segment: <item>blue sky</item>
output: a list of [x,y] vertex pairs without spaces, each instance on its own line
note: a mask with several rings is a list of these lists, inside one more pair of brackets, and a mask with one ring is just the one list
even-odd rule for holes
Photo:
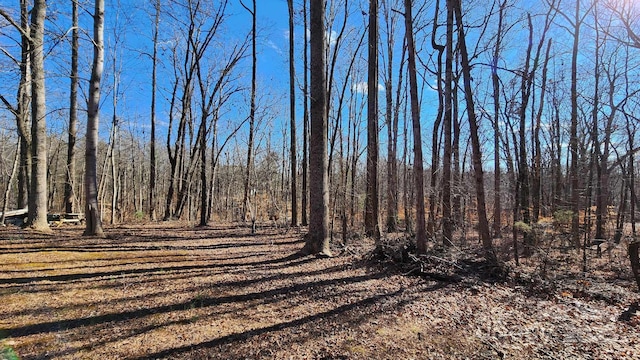
[[[151,6],[149,1],[132,0],[107,1],[105,28],[105,70],[103,76],[103,84],[101,114],[101,136],[108,134],[112,113],[112,97],[114,44],[118,40],[117,65],[120,78],[120,94],[117,113],[131,126],[147,127],[150,110],[151,61],[148,55],[151,51]],[[70,5],[66,2],[48,2],[48,55],[45,61],[47,72],[47,86],[48,124],[54,133],[63,133],[66,128],[69,80],[68,75],[69,43],[71,34]],[[256,5],[258,17],[258,82],[260,87],[269,86],[269,92],[283,93],[288,90],[288,10],[286,0],[258,0]],[[81,38],[80,58],[81,92],[80,107],[84,105],[92,53],[90,38],[92,34],[92,24],[89,14],[93,12],[92,2],[86,1],[80,14]],[[231,41],[246,36],[251,31],[251,16],[236,0],[231,0],[227,11],[229,15],[222,35]],[[0,93],[11,101],[15,100],[15,89],[17,82],[17,68],[3,57],[0,62],[0,78],[4,79],[0,87]],[[0,27],[0,45],[15,56],[20,53],[15,41],[18,33],[9,27]],[[159,68],[160,98],[169,87],[167,73]],[[158,121],[161,127],[167,121],[163,118],[162,109],[167,109],[168,103],[158,98]],[[19,9],[16,1],[14,6],[0,5],[17,17]],[[170,36],[162,27],[160,39]],[[0,110],[0,117],[11,118],[4,110]],[[82,112],[80,118],[82,122],[86,116]],[[163,7],[162,11],[172,11],[167,7]],[[250,0],[245,0],[246,5],[250,6]],[[246,70],[249,64],[242,65]],[[301,30],[297,36],[303,36]]]
[[[151,62],[147,54],[151,52],[151,2],[139,0],[113,0],[107,2],[105,38],[107,44],[103,82],[101,117],[101,135],[107,140],[112,114],[113,53],[115,34],[121,38],[117,54],[121,85],[117,113],[123,121],[122,126],[144,138],[148,136],[150,104]],[[261,134],[272,130],[274,136],[279,136],[284,123],[288,122],[288,13],[286,0],[257,0],[258,28],[258,89],[260,106],[268,107],[273,121],[271,128],[260,128]],[[46,64],[47,76],[48,124],[54,133],[63,134],[66,129],[69,79],[69,53],[70,3],[65,1],[49,1],[48,39]],[[536,40],[540,34],[541,13],[546,12],[541,1],[516,1],[508,13],[509,33],[503,40],[505,47],[500,63],[506,70],[500,74],[506,86],[518,81],[513,74],[522,66],[527,39],[526,12],[532,11]],[[251,26],[251,17],[240,5],[238,0],[229,0],[228,21],[220,34],[219,45],[211,50],[210,58],[224,51],[226,46],[248,36]],[[160,127],[158,136],[162,141],[163,125],[167,123],[168,99],[172,75],[167,44],[173,36],[169,21],[163,20],[160,38],[165,44],[160,53],[163,62],[159,71],[158,123]],[[570,38],[564,19],[558,18],[550,34],[554,37],[552,62],[554,74],[563,78],[557,91],[561,94],[567,90]],[[339,88],[345,78],[344,73],[356,42],[364,28],[363,1],[353,0],[347,27],[349,35],[341,49],[335,83]],[[90,39],[92,32],[91,22],[92,0],[83,0],[87,8],[81,12],[81,92],[86,93],[92,54]],[[489,75],[490,51],[486,51],[474,59],[474,89],[477,103],[491,107]],[[483,2],[465,2],[465,6],[474,7],[464,15],[468,25],[468,43],[475,47],[482,19],[489,13],[491,4]],[[424,25],[415,36],[422,51],[419,55],[427,63],[433,55],[429,42],[433,12],[432,3],[428,3],[424,13],[417,15],[416,23]],[[422,95],[422,127],[425,150],[430,147],[431,127],[437,103],[435,92],[427,88]],[[17,82],[17,67],[0,54],[0,93],[12,101],[15,97],[15,89]],[[248,114],[248,90],[230,104],[226,120],[232,124]],[[17,57],[18,51],[15,41],[18,33],[0,22],[0,47]],[[300,1],[296,0],[296,54],[298,82],[302,77],[301,51],[304,38],[300,16]],[[583,29],[584,39],[580,50],[581,72],[587,74],[593,69],[589,61],[592,56],[589,27]],[[348,90],[358,91],[358,84],[366,80],[366,73],[361,70],[366,61],[366,51],[360,51],[357,63],[360,71],[352,78]],[[240,81],[248,88],[251,62],[247,59],[237,68]],[[490,50],[493,43],[491,35],[496,25],[495,14],[479,47]],[[404,25],[401,18],[397,24],[396,45],[396,68],[400,54]],[[9,6],[5,0],[0,6],[17,15],[18,1],[12,0]],[[301,94],[298,90],[297,97],[298,102],[297,119],[301,130]],[[437,79],[428,72],[422,80],[433,85]],[[178,9],[164,6],[163,15],[174,14]],[[381,43],[385,45],[384,24],[381,15]],[[442,42],[445,28],[439,27],[437,41]],[[382,128],[381,147],[385,149],[386,129]],[[7,112],[0,108],[0,118],[11,118]],[[589,82],[584,81],[581,86],[591,92]],[[567,106],[567,96],[561,98],[562,106]],[[380,112],[384,114],[384,101],[380,100]],[[241,143],[247,132],[241,132],[238,137]],[[81,111],[79,119],[84,120],[87,116]],[[488,120],[483,118],[485,128],[489,127]],[[84,106],[85,99],[81,96],[80,105]],[[80,132],[84,132],[84,124],[80,125]],[[380,67],[385,66],[381,56]],[[342,21],[339,13],[337,22]]]

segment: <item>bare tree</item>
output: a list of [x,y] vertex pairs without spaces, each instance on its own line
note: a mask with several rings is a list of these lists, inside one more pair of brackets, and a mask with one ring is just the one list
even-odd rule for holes
[[[394,114],[393,91],[393,73],[395,37],[395,32],[397,20],[396,14],[391,7],[395,5],[391,0],[383,0],[382,4],[386,27],[386,53],[387,59],[386,72],[384,80],[386,104],[385,118],[387,129],[387,205],[386,227],[388,233],[397,231],[398,213],[398,188],[397,153],[398,124],[395,120],[399,118]],[[402,77],[402,71],[399,71],[399,78],[401,82]]]
[[31,183],[29,195],[29,215],[28,226],[35,230],[46,231],[50,230],[47,219],[47,150],[45,82],[44,65],[44,26],[46,14],[46,0],[35,0],[31,13],[30,37],[31,41],[31,68],[32,84],[31,91],[32,105],[31,130],[32,150]]
[[88,102],[88,113],[86,137],[85,166],[84,186],[85,188],[85,216],[86,226],[84,236],[104,236],[104,232],[102,226],[102,221],[98,202],[97,171],[97,157],[99,118],[100,90],[100,85],[104,64],[104,0],[95,0],[94,23],[93,46],[94,50]]
[[297,159],[296,136],[296,123],[295,108],[296,104],[295,89],[295,58],[294,35],[294,17],[293,0],[287,0],[289,16],[289,59],[290,103],[290,144],[291,190],[291,226],[297,226],[298,222],[297,191]]
[[[201,114],[194,110],[197,104],[196,91],[196,85],[200,85],[198,80],[206,78],[213,69],[199,69],[204,58],[210,54],[206,51],[212,46],[213,40],[225,18],[228,1],[217,3],[215,7],[206,7],[206,3],[198,1],[189,1],[184,8],[187,12],[188,20],[176,19],[176,23],[185,25],[184,34],[180,35],[182,41],[186,42],[183,47],[177,40],[173,50],[173,61],[174,75],[169,116],[169,126],[166,143],[170,166],[170,176],[165,207],[165,219],[180,218],[188,204],[194,205],[200,203],[191,199],[192,192],[197,190],[192,185],[198,169],[203,150],[202,145],[203,141],[202,136],[206,136],[209,130],[197,119],[202,120]],[[196,209],[191,209],[187,212],[190,216]],[[226,63],[219,68],[222,74]],[[177,121],[177,130],[174,136],[174,127]],[[233,54],[239,49],[234,47]],[[203,106],[202,97],[199,105]],[[169,16],[178,16],[173,13]]]
[[71,52],[70,93],[69,123],[68,134],[66,179],[64,193],[64,207],[66,213],[73,213],[74,209],[75,197],[74,188],[76,169],[76,145],[77,130],[78,94],[78,62],[79,42],[78,1],[72,0],[72,29]]
[[155,197],[156,187],[157,164],[156,155],[156,107],[157,73],[158,51],[158,40],[160,16],[161,4],[161,0],[156,0],[154,5],[155,13],[154,19],[153,38],[152,67],[151,109],[150,147],[150,160],[149,179],[148,202],[149,216],[152,221],[156,219],[156,195]]
[[437,52],[435,76],[437,80],[436,87],[438,98],[438,107],[432,130],[431,166],[430,173],[429,213],[426,228],[427,237],[434,240],[437,218],[437,183],[440,172],[439,166],[440,156],[440,146],[439,137],[444,111],[444,94],[442,77],[443,71],[443,56],[446,46],[437,43],[437,32],[439,25],[440,0],[436,0],[434,8],[434,17],[431,36],[431,47]]
[[[219,111],[234,93],[238,92],[240,88],[228,86],[232,79],[230,75],[240,60],[244,58],[247,47],[247,42],[234,46],[227,59],[214,76],[212,71],[207,71],[201,61],[196,62],[196,77],[200,99],[200,123],[197,135],[199,145],[201,186],[200,191],[200,226],[206,226],[209,219],[209,193],[207,177],[207,140],[213,128],[215,142],[217,125],[219,118]],[[204,49],[214,38],[217,32],[217,27],[212,27],[206,32],[202,41],[202,48],[193,38],[189,41],[196,52],[198,48]],[[212,161],[211,177],[214,177],[215,169],[219,154],[215,154],[215,146],[212,146]],[[230,137],[236,133],[245,122],[241,122],[222,144],[220,151],[224,148]]]
[[310,18],[311,96],[311,127],[309,164],[310,170],[310,214],[309,229],[304,246],[300,253],[304,255],[309,254],[315,254],[319,256],[332,256],[329,246],[328,221],[328,196],[329,192],[328,185],[327,162],[327,100],[325,71],[326,61],[326,55],[325,48],[326,44],[324,16],[326,0],[313,0],[310,5]]
[[543,63],[540,96],[537,113],[535,118],[534,139],[534,158],[532,178],[532,189],[533,221],[537,222],[541,214],[542,195],[542,155],[542,146],[540,138],[540,134],[542,127],[543,112],[545,104],[547,89],[548,67],[550,56],[552,42],[552,38],[547,41],[547,46],[545,54],[545,58]]
[[[518,189],[518,210],[519,220],[528,225],[530,222],[529,193],[529,167],[528,163],[526,139],[527,135],[526,118],[531,89],[530,85],[533,77],[529,72],[533,42],[533,27],[530,14],[528,14],[528,19],[529,39],[526,54],[524,68],[522,72],[520,93],[521,97],[519,112],[519,143],[519,150],[517,158],[518,160],[518,172],[516,189]],[[531,255],[533,250],[533,237],[531,233],[526,231],[524,243],[524,252],[525,256]]]
[[579,172],[578,166],[579,162],[578,141],[578,117],[579,113],[578,102],[578,58],[580,43],[580,32],[582,23],[586,14],[581,14],[581,0],[575,1],[575,12],[573,18],[561,12],[560,13],[572,26],[573,43],[572,47],[571,64],[571,87],[570,91],[571,105],[570,140],[569,141],[569,153],[571,157],[569,171],[571,194],[571,209],[573,213],[571,225],[572,242],[577,248],[580,244],[579,231],[580,189]]
[[368,75],[367,100],[367,109],[368,113],[367,118],[367,161],[365,211],[365,233],[369,236],[374,237],[378,241],[380,237],[379,220],[378,191],[378,108],[377,104],[378,96],[378,5],[377,0],[369,0]]
[[492,62],[492,79],[493,101],[493,110],[494,150],[493,156],[494,164],[494,197],[493,220],[493,237],[501,237],[502,209],[502,201],[501,197],[502,193],[501,186],[500,135],[499,119],[500,109],[500,79],[498,73],[498,63],[501,50],[503,33],[504,14],[507,2],[504,0],[500,4],[498,24],[496,39]]
[[414,173],[416,216],[416,238],[417,252],[421,254],[426,252],[426,226],[425,219],[423,162],[422,149],[422,141],[420,119],[420,115],[416,69],[416,51],[413,32],[412,0],[405,0],[405,34],[407,41],[409,81],[411,104],[411,114],[413,129],[414,163]]
[[467,115],[470,127],[470,132],[472,144],[472,157],[475,180],[478,222],[478,233],[483,246],[483,249],[488,260],[492,261],[496,260],[493,248],[486,211],[484,183],[484,176],[482,166],[482,158],[478,126],[475,113],[475,108],[471,84],[471,67],[469,61],[463,22],[462,15],[461,5],[459,0],[450,0],[454,2],[454,9],[458,33],[463,78]]
[[452,176],[452,139],[453,105],[453,57],[454,43],[453,36],[454,0],[447,0],[446,39],[445,65],[444,103],[443,126],[443,131],[444,135],[442,147],[443,147],[442,192],[442,241],[445,246],[452,245],[453,229],[454,224],[452,217],[451,200],[452,188],[451,190]]
[[256,12],[256,0],[252,0],[252,9],[248,7],[241,1],[242,6],[251,14],[252,18],[252,58],[251,93],[249,121],[249,135],[247,147],[247,157],[245,173],[244,186],[243,211],[242,217],[244,222],[246,220],[246,216],[249,209],[249,195],[251,184],[251,171],[253,164],[254,131],[255,125],[256,101],[256,96],[257,78],[256,74],[257,70],[257,58],[256,43],[257,39]]
[[[536,153],[539,148],[539,138],[540,126],[533,126],[533,153],[534,157],[533,174],[531,174],[528,163],[527,148],[526,139],[528,135],[526,124],[528,108],[533,89],[533,85],[537,70],[539,66],[541,51],[546,41],[546,35],[553,19],[553,4],[546,15],[544,24],[541,35],[536,48],[535,54],[532,54],[533,46],[534,29],[530,14],[527,14],[527,18],[529,33],[529,38],[521,80],[520,89],[521,100],[519,106],[519,146],[517,186],[518,190],[518,199],[520,220],[526,224],[530,224],[531,218],[530,199],[532,182],[536,192],[540,190],[539,184],[536,186],[536,179],[540,171],[539,165],[535,160]],[[524,250],[525,255],[530,255],[533,251],[535,238],[531,232],[525,233]],[[537,221],[540,205],[534,198],[533,203],[534,221]],[[540,100],[541,106],[545,105],[543,94]],[[542,85],[544,90],[546,80],[545,78]],[[536,198],[537,194],[532,195]]]
[[301,196],[301,225],[304,226],[308,225],[308,221],[307,217],[308,211],[308,206],[307,202],[308,198],[308,150],[309,146],[308,142],[309,132],[309,111],[308,107],[309,105],[308,92],[309,88],[308,79],[308,41],[306,41],[306,35],[308,30],[307,11],[307,0],[303,0],[303,18],[305,39],[303,49],[303,131],[302,173]]

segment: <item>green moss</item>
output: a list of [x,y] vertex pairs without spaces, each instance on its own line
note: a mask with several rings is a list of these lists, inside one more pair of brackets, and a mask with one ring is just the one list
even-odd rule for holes
[[553,213],[553,220],[559,224],[569,224],[571,221],[573,217],[573,211],[569,210],[558,210]]
[[531,225],[528,224],[521,221],[517,221],[519,222],[515,222],[513,226],[515,229],[524,233],[529,233],[533,230],[532,229]]
[[7,346],[2,346],[0,349],[0,360],[19,360],[20,358],[12,348]]

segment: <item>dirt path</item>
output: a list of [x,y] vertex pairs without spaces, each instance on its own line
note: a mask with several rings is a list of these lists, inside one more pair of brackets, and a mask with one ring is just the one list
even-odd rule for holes
[[330,259],[300,258],[290,256],[302,247],[300,232],[263,228],[253,237],[246,228],[230,225],[199,229],[165,224],[108,229],[109,239],[82,239],[80,228],[69,227],[55,230],[54,235],[34,235],[12,228],[0,228],[0,348],[12,348],[22,359],[177,359],[371,359],[508,358],[512,359],[565,358],[605,359],[640,358],[640,328],[634,312],[625,322],[619,319],[636,295],[627,291],[617,303],[582,299],[561,291],[546,298],[533,297],[512,286],[479,282],[455,284],[393,274],[363,265],[361,248]]

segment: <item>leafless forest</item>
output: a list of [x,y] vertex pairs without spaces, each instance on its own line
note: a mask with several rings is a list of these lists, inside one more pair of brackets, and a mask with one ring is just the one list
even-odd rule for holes
[[[630,0],[427,0],[273,0],[271,10],[256,0],[50,1],[10,0],[0,6],[0,223],[8,225],[0,231],[0,298],[9,318],[0,317],[0,357],[54,358],[205,358],[393,358],[396,350],[408,358],[565,358],[633,358],[640,354],[637,332],[640,267],[636,216],[640,110],[640,4]],[[428,318],[420,308],[430,293],[444,304],[469,301],[461,311],[478,312],[477,318],[455,318],[466,340],[436,319],[448,316],[436,307]],[[537,343],[530,326],[547,327],[574,340],[554,340],[542,332]],[[29,292],[60,295],[61,306],[41,305]],[[134,312],[118,291],[138,283]],[[92,291],[100,287],[119,305],[108,310]],[[230,318],[218,332],[204,328],[203,319]],[[172,327],[194,332],[194,337],[177,340],[166,336]],[[277,321],[294,299],[310,306],[288,313],[286,323]],[[206,282],[228,286],[228,297],[209,292]],[[170,279],[175,293],[162,295],[154,286]],[[547,317],[537,301],[544,301],[560,315]],[[245,294],[245,284],[261,284],[264,290]],[[285,329],[310,336],[288,341]],[[105,333],[105,326],[113,323],[123,336]],[[218,306],[223,302],[235,308],[235,318]],[[55,334],[58,349],[43,349]],[[407,326],[406,312],[416,313],[415,323]],[[206,268],[229,268],[231,273],[201,271]],[[496,322],[496,331],[484,329],[488,319]],[[363,319],[370,307],[380,316]],[[560,324],[571,320],[582,332]],[[264,278],[253,278],[252,271],[263,271]],[[503,309],[499,317],[487,303]],[[44,321],[55,307],[55,320]],[[280,298],[290,289],[293,300]],[[242,326],[242,317],[256,324]],[[247,338],[246,347],[232,347]]]

